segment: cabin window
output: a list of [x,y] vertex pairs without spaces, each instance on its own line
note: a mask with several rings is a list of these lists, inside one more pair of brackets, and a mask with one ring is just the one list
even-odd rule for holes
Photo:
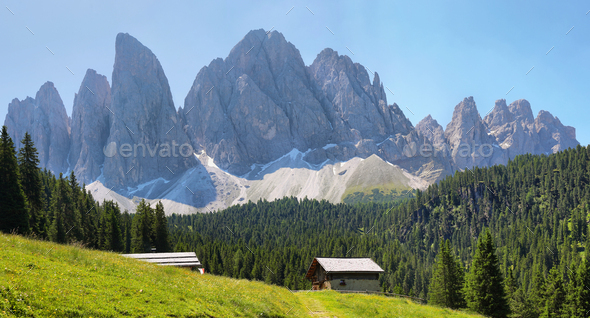
[[345,286],[346,285],[345,280],[340,280],[340,284],[341,286]]

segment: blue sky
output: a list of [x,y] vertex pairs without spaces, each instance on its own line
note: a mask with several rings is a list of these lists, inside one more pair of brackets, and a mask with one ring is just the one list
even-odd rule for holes
[[577,139],[584,145],[590,144],[590,128],[588,124],[590,53],[590,3],[586,1],[365,1],[304,1],[113,1],[103,0],[28,2],[11,0],[3,2],[0,14],[1,71],[0,88],[0,115],[3,120],[11,99],[33,96],[45,81],[54,82],[70,115],[74,96],[87,69],[92,68],[111,79],[116,33],[129,32],[157,55],[168,78],[176,106],[181,107],[199,69],[218,57],[225,58],[233,46],[251,29],[277,30],[299,49],[308,66],[322,49],[329,47],[379,73],[382,81],[395,95],[387,91],[389,103],[397,102],[413,125],[429,113],[444,126],[450,121],[454,106],[467,96],[474,96],[482,118],[492,107],[496,99],[506,98],[508,103],[521,98],[529,99],[535,116],[541,110],[548,110],[565,124],[576,127]]

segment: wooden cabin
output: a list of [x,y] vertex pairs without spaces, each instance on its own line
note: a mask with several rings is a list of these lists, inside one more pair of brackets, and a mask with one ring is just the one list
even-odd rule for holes
[[121,254],[123,256],[136,259],[141,260],[159,265],[169,266],[186,267],[192,268],[197,267],[202,267],[201,263],[194,252],[179,252],[177,253],[149,253],[127,254]]
[[330,258],[316,257],[312,262],[306,275],[307,279],[312,281],[312,290],[319,290],[330,289],[335,290],[360,291],[380,291],[379,274],[384,272],[383,269],[370,258]]

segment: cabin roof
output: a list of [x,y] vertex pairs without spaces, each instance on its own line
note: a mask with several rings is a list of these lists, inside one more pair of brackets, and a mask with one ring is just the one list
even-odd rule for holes
[[327,272],[332,273],[382,273],[385,271],[370,258],[331,258],[315,257],[311,264],[306,275],[307,280],[311,278],[319,265]]
[[123,256],[161,265],[175,266],[184,267],[200,267],[202,266],[195,253],[193,252],[181,252],[177,253],[153,253],[131,254],[121,254]]

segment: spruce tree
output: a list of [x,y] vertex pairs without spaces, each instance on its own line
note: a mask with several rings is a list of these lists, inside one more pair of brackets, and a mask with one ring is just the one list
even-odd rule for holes
[[83,194],[73,170],[72,170],[68,179],[69,183],[70,190],[72,203],[72,215],[71,217],[75,219],[76,225],[75,232],[73,229],[73,235],[77,240],[82,241],[84,238],[84,228],[82,224],[82,213],[81,209],[83,208],[82,204]]
[[430,281],[429,294],[429,303],[436,305],[452,308],[460,308],[465,307],[465,301],[462,288],[464,284],[464,272],[459,260],[455,259],[451,252],[450,244],[449,240],[440,240],[440,250],[433,268],[433,273]]
[[29,232],[29,216],[28,203],[24,192],[21,187],[19,170],[13,141],[8,134],[6,126],[2,127],[0,146],[0,231],[8,233],[15,231],[20,234],[24,234]]
[[48,236],[50,240],[54,242],[63,244],[67,243],[66,234],[67,229],[66,231],[64,224],[64,219],[63,221],[64,216],[63,213],[57,213],[55,216],[53,221],[49,229],[49,231]]
[[547,276],[546,289],[544,290],[545,296],[545,305],[543,309],[543,312],[540,317],[545,318],[562,317],[564,311],[565,299],[566,297],[564,289],[562,276],[557,267],[553,267],[550,271],[548,277]]
[[590,287],[590,268],[588,262],[588,258],[584,258],[580,263],[576,271],[572,270],[570,273],[570,280],[568,286],[568,292],[566,298],[565,310],[567,316],[576,318],[587,317],[590,310],[590,290],[587,288]]
[[125,253],[131,253],[131,242],[132,234],[131,236],[132,228],[132,220],[131,216],[127,210],[126,209],[122,216],[122,221],[123,233],[124,247],[125,245],[124,252]]
[[533,276],[532,283],[529,289],[528,298],[529,303],[532,305],[532,310],[537,316],[541,315],[544,309],[545,305],[545,299],[546,281],[543,272],[542,265],[536,263],[533,267]]
[[137,205],[135,214],[132,225],[131,252],[134,253],[146,253],[151,251],[153,231],[153,220],[154,218],[152,209],[146,201],[143,198],[142,201]]
[[167,221],[164,210],[163,204],[159,201],[156,205],[155,210],[154,219],[155,246],[157,252],[166,252],[170,251],[170,247],[169,242]]
[[105,201],[104,204],[103,224],[105,233],[105,236],[102,248],[104,250],[108,250],[118,252],[124,251],[124,244],[122,234],[121,232],[120,219],[121,214],[118,205],[112,201]]
[[29,225],[32,232],[42,237],[46,236],[44,225],[44,213],[43,186],[40,174],[38,154],[30,135],[26,132],[24,137],[21,142],[23,145],[20,149],[18,155],[18,161],[21,186],[28,202],[29,213]]
[[465,293],[468,307],[473,310],[481,314],[492,317],[506,317],[510,312],[505,293],[503,280],[503,276],[500,270],[499,263],[495,250],[495,246],[489,229],[487,229],[479,237],[477,246],[470,270],[467,276],[465,288]]
[[[62,225],[66,230],[66,242],[80,241],[82,240],[81,217],[79,211],[75,206],[72,197],[72,192],[70,187],[66,178],[60,173],[59,177],[53,191],[52,196],[51,208],[54,220],[61,214],[61,221],[59,222],[52,222],[52,228],[62,221]],[[55,229],[51,230],[55,233]]]

